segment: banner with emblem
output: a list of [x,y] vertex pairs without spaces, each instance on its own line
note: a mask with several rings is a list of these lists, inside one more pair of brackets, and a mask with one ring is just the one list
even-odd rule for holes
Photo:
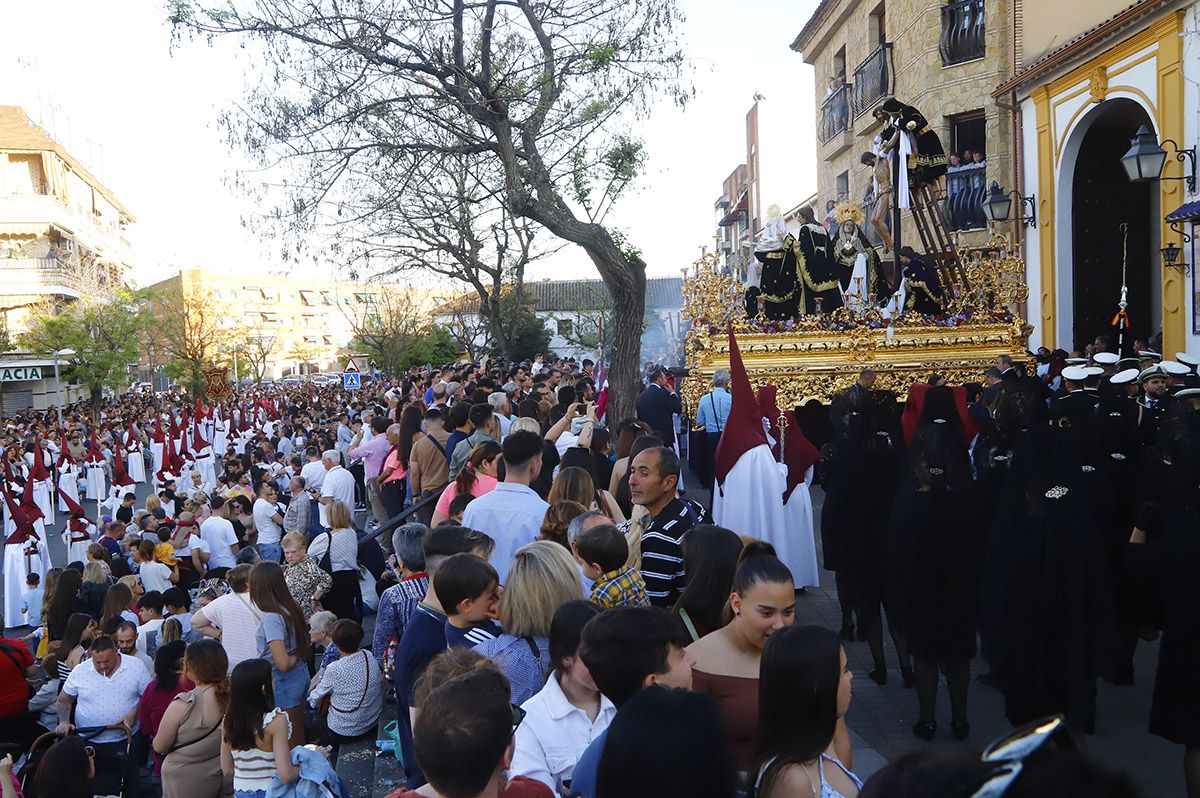
[[210,401],[217,402],[225,401],[233,396],[233,390],[230,384],[229,368],[221,366],[205,369],[203,373],[205,385],[204,390]]

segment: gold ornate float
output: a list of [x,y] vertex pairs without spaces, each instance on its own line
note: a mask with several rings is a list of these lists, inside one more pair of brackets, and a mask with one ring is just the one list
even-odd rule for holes
[[1027,298],[1024,262],[1003,236],[994,236],[987,247],[962,253],[963,278],[946,302],[946,313],[933,317],[910,312],[888,321],[877,308],[859,314],[843,307],[831,313],[808,315],[782,322],[746,317],[742,285],[737,278],[721,274],[718,256],[707,254],[685,272],[683,317],[691,322],[685,344],[689,373],[681,389],[685,408],[695,407],[701,396],[710,389],[713,372],[729,366],[728,326],[732,324],[752,384],[778,385],[780,407],[798,406],[814,400],[825,404],[855,381],[864,368],[877,372],[875,387],[905,395],[910,385],[927,380],[932,373],[944,374],[951,384],[979,381],[1000,355],[1008,355],[1018,362],[1026,360],[1030,328],[1020,314]]

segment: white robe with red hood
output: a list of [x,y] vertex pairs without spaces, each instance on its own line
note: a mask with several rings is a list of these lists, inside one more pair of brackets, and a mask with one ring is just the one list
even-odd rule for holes
[[[40,625],[40,619],[26,619],[21,611],[21,595],[27,589],[26,580],[29,573],[37,572],[43,585],[46,572],[51,568],[49,549],[44,537],[44,527],[40,521],[36,524],[31,523],[10,495],[0,502],[4,517],[3,531],[4,551],[4,624],[5,628],[18,627],[27,624]],[[16,487],[0,478],[0,484]],[[18,534],[18,527],[23,531]]]
[[783,511],[786,523],[763,538],[775,547],[777,556],[791,569],[795,588],[819,586],[819,569],[816,554],[813,511],[810,488],[819,453],[798,428],[794,411],[784,413],[787,424],[781,436],[778,426],[779,411],[776,400],[777,386],[769,385],[760,388],[758,399],[764,423],[772,428],[768,434],[774,438],[773,456],[778,456],[781,445],[785,480]]
[[716,523],[740,535],[767,540],[787,525],[782,501],[786,482],[784,469],[775,459],[762,424],[762,418],[735,339],[730,330],[731,387],[732,393],[731,410],[714,456],[715,484],[713,494],[713,516]]
[[135,483],[141,483],[146,481],[146,466],[140,436],[136,435],[132,423],[126,434],[125,447],[128,477]]
[[61,535],[67,550],[67,562],[87,562],[87,550],[90,545],[97,540],[97,527],[91,520],[87,518],[83,509],[76,501],[70,499],[67,503],[67,511],[71,514]]
[[[48,450],[42,447],[40,441],[32,452],[25,454],[26,463],[30,466],[30,479],[34,479],[33,494],[33,499],[41,511],[47,525],[53,525],[55,517],[55,510],[53,496],[53,476],[52,472],[53,462],[52,456]],[[35,461],[39,457],[41,458],[40,469]],[[45,463],[50,458],[50,464]]]

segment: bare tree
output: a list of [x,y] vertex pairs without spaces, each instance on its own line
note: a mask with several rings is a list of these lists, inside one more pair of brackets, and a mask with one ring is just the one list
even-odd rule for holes
[[244,344],[247,336],[244,328],[234,315],[231,308],[212,293],[192,286],[175,286],[159,292],[151,298],[151,312],[160,331],[164,349],[170,359],[168,369],[176,378],[184,381],[191,392],[196,395],[203,391],[204,383],[203,368],[219,360],[223,351]]
[[[557,238],[554,250],[535,240],[536,226],[527,219],[512,215],[489,187],[501,182],[499,175],[487,176],[489,165],[481,156],[458,155],[437,159],[426,159],[413,164],[418,172],[399,175],[375,170],[348,178],[337,223],[330,226],[330,232],[348,261],[381,277],[401,272],[422,272],[470,285],[478,299],[479,312],[487,324],[496,349],[509,359],[514,356],[511,320],[506,318],[505,296],[510,290],[523,295],[525,268],[563,246]],[[405,184],[416,181],[420,191],[404,191]]]
[[[674,30],[679,15],[674,0],[557,0],[550,3],[520,0],[385,0],[369,5],[331,0],[172,0],[169,14],[175,29],[207,37],[230,34],[259,40],[267,78],[251,88],[242,112],[228,117],[231,140],[266,164],[290,163],[279,221],[335,221],[348,179],[365,169],[420,175],[419,165],[451,156],[479,156],[494,167],[486,186],[511,214],[537,223],[559,239],[582,246],[614,299],[613,416],[631,415],[637,387],[640,331],[645,297],[645,265],[638,252],[602,224],[606,211],[638,172],[642,150],[629,131],[659,93],[684,103],[690,91],[683,79],[683,50]],[[423,189],[416,181],[397,181],[404,198]]]
[[278,340],[277,336],[264,333],[247,335],[245,347],[239,350],[244,357],[247,364],[254,374],[256,382],[261,382],[266,376],[268,363],[271,355],[274,351]]

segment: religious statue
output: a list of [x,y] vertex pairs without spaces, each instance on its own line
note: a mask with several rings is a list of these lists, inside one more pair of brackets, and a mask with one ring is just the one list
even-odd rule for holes
[[939,137],[919,110],[890,97],[873,112],[876,119],[884,123],[885,127],[881,134],[881,147],[884,152],[899,155],[908,175],[908,186],[896,186],[898,204],[902,207],[908,207],[909,190],[915,190],[925,185],[932,185],[937,196],[945,196],[945,178],[948,162]]
[[795,239],[802,256],[798,260],[803,296],[803,312],[807,314],[830,312],[842,306],[842,298],[837,276],[835,263],[828,233],[824,227],[816,221],[812,207],[804,206],[798,212],[803,224]]
[[[792,318],[797,315],[801,294],[798,278],[797,259],[799,252],[794,239],[786,230],[781,219],[777,217],[763,230],[754,254],[756,259],[762,264],[761,269],[759,295],[762,300],[762,310],[767,319],[778,320]],[[747,297],[747,311],[751,310],[749,291]]]
[[[763,293],[762,286],[766,264],[771,263],[771,284],[777,292],[781,284],[786,282],[785,271],[785,241],[791,238],[781,218],[781,212],[778,204],[772,204],[768,209],[766,225],[760,233],[755,247],[754,258],[747,266],[747,278],[745,284],[745,307],[747,316],[753,318],[759,314],[759,300]],[[766,309],[764,300],[764,313],[770,315],[777,312],[774,301],[769,314]],[[791,281],[795,282],[794,263],[791,267]]]
[[869,304],[874,304],[876,297],[890,295],[891,291],[881,268],[879,256],[866,237],[861,227],[866,215],[861,206],[849,203],[842,203],[835,208],[835,219],[840,226],[833,247],[833,252],[843,305],[859,313]]
[[902,283],[903,309],[929,315],[934,315],[943,312],[943,288],[935,270],[927,263],[910,247],[904,245],[899,252],[902,269]]

